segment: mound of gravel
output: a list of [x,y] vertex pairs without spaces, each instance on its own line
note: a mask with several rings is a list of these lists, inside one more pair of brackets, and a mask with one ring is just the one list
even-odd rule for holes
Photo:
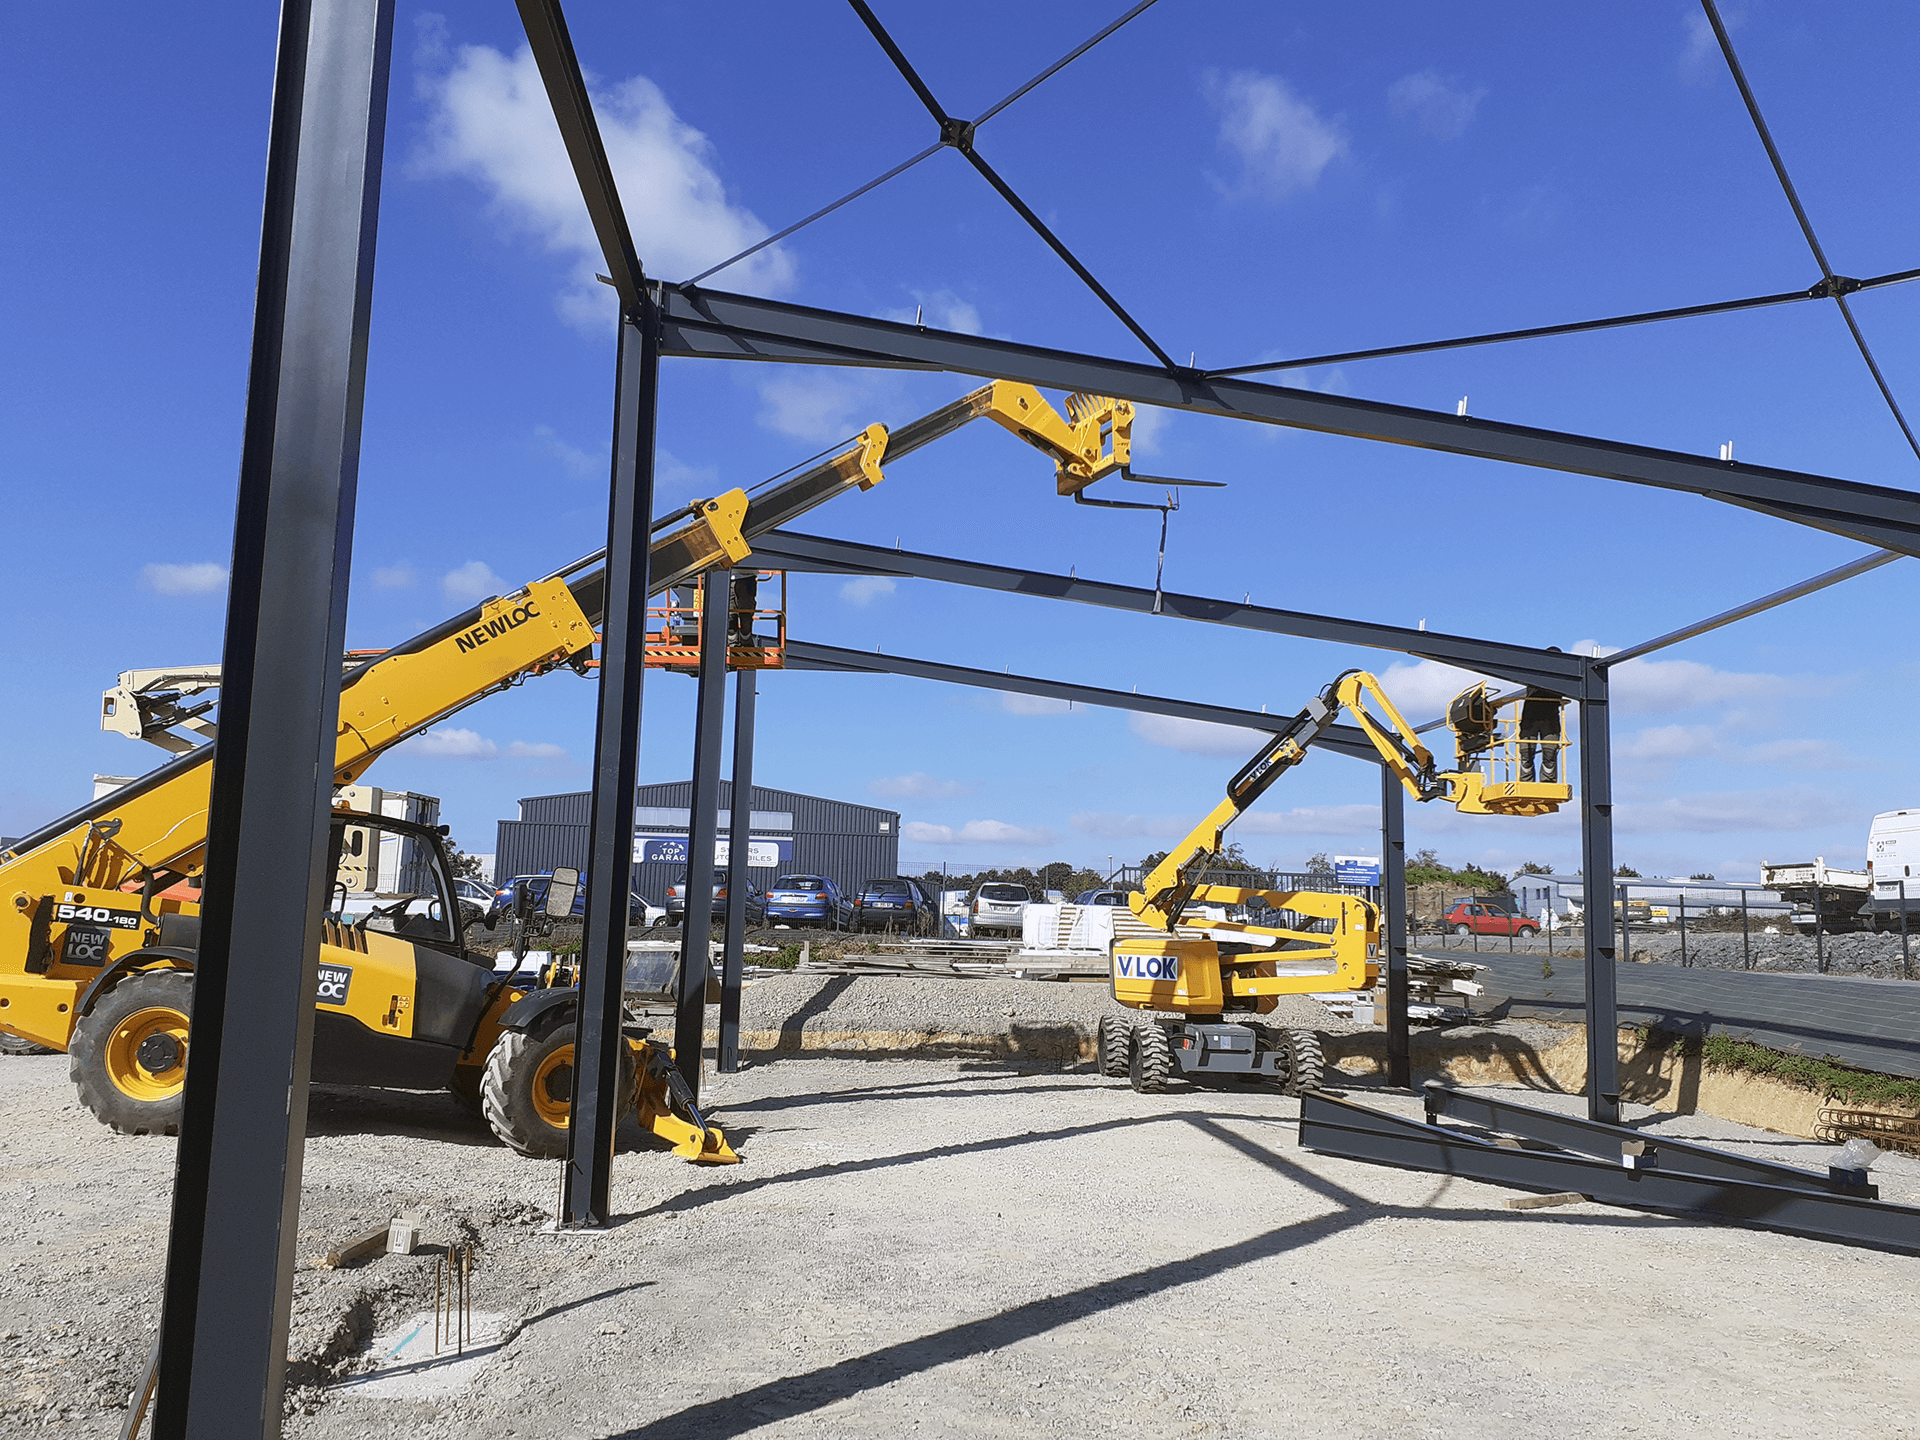
[[[1890,979],[1909,979],[1902,965],[1901,936],[1865,933],[1829,935],[1817,945],[1814,936],[1753,933],[1748,941],[1754,971],[1817,972],[1819,947],[1824,946],[1828,973]],[[1746,967],[1740,934],[1688,934],[1686,947],[1688,964],[1697,967],[1738,970]],[[1682,963],[1679,935],[1631,936],[1631,955],[1636,960],[1675,965]],[[1920,968],[1920,933],[1910,940],[1916,966]]]
[[[1138,1020],[1140,1013],[1115,1004],[1104,985],[1000,979],[942,979],[802,972],[753,977],[743,988],[741,1026],[744,1049],[812,1049],[847,1044],[865,1048],[983,1048],[1057,1059],[1088,1052],[1100,1016],[1110,1014]],[[1314,1000],[1284,996],[1265,1023],[1333,1032],[1352,1028]]]

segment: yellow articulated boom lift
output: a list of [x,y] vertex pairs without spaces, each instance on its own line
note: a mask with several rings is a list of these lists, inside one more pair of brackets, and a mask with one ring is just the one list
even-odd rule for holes
[[[181,704],[218,684],[216,667],[131,672],[103,698],[103,725],[177,752],[169,762],[16,842],[0,858],[0,1033],[67,1052],[78,1094],[99,1119],[124,1133],[175,1133],[187,1061],[212,748],[174,732],[173,726],[213,739],[208,702]],[[392,818],[335,811],[332,876],[349,832],[380,829],[415,848],[423,893],[350,924],[328,919],[320,952],[313,1076],[324,1081],[417,1088],[443,1085],[485,1112],[501,1140],[528,1154],[562,1154],[570,1099],[574,993],[571,971],[551,967],[537,987],[493,971],[490,958],[466,952],[440,834]],[[351,787],[386,750],[495,692],[558,669],[589,672],[605,587],[595,554],[377,655],[349,657],[341,692],[334,784]],[[1052,456],[1064,492],[1124,470],[1131,406],[1075,395],[1065,421],[1031,387],[996,381],[894,431],[873,424],[840,453],[752,496],[738,488],[657,521],[650,576],[653,594],[749,559],[751,540],[856,487],[868,490],[884,478],[880,465],[988,416]],[[639,1034],[630,1038],[634,1103],[643,1121],[687,1159],[734,1160],[721,1132],[705,1123],[677,1083],[665,1045]]]
[[[1163,1015],[1130,1025],[1114,1017],[1101,1017],[1097,1040],[1101,1073],[1129,1077],[1134,1090],[1158,1093],[1176,1073],[1194,1081],[1273,1082],[1295,1095],[1319,1086],[1323,1061],[1314,1032],[1265,1026],[1256,1018],[1274,1009],[1279,995],[1366,989],[1378,980],[1378,907],[1357,896],[1306,891],[1278,892],[1203,883],[1233,821],[1287,771],[1304,760],[1313,741],[1346,709],[1416,801],[1444,799],[1466,814],[1548,814],[1571,798],[1571,789],[1554,778],[1565,739],[1559,702],[1535,696],[1494,700],[1482,684],[1462,693],[1448,709],[1456,740],[1456,768],[1443,772],[1370,673],[1354,670],[1339,676],[1230,780],[1225,797],[1128,896],[1131,911],[1165,934],[1116,941],[1110,959],[1111,995],[1122,1005]],[[1257,907],[1291,914],[1324,929],[1281,928],[1186,914],[1200,905]],[[1529,706],[1522,716],[1502,716],[1502,709]]]

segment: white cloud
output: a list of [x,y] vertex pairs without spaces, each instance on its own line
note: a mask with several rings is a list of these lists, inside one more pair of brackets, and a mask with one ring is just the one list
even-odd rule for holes
[[1226,76],[1208,75],[1206,85],[1209,98],[1221,116],[1218,143],[1240,156],[1245,174],[1239,190],[1273,201],[1312,187],[1330,162],[1348,153],[1348,140],[1339,122],[1323,119],[1309,102],[1296,95],[1283,78],[1242,70]]
[[876,318],[902,323],[914,323],[917,319],[928,328],[973,335],[984,334],[983,325],[977,307],[948,289],[929,292],[911,290],[916,306],[884,309],[879,312]]
[[193,563],[154,563],[145,565],[142,570],[143,582],[154,592],[165,595],[191,595],[215,593],[226,587],[228,574],[226,566],[215,562]]
[[[1238,835],[1287,835],[1342,836],[1379,832],[1379,811],[1376,805],[1355,804],[1296,808],[1282,811],[1252,811],[1235,820],[1232,833]],[[1197,817],[1176,815],[1150,815],[1109,812],[1081,811],[1070,816],[1069,824],[1077,831],[1098,839],[1144,838],[1167,841],[1190,831]]]
[[1802,770],[1830,770],[1850,768],[1857,763],[1844,748],[1828,740],[1812,738],[1786,738],[1750,744],[1735,744],[1730,733],[1738,728],[1739,718],[1728,716],[1716,725],[1674,725],[1650,727],[1613,744],[1615,760],[1660,762],[1682,759],[1710,758],[1737,763],[1790,766]]
[[1382,688],[1410,724],[1418,725],[1442,713],[1447,705],[1459,692],[1489,678],[1460,668],[1429,660],[1397,662],[1376,673]]
[[[414,162],[419,173],[470,177],[490,195],[495,212],[516,230],[533,234],[552,251],[574,257],[572,283],[560,300],[561,312],[576,324],[604,324],[613,314],[613,294],[593,278],[605,264],[532,55],[524,45],[511,57],[486,45],[459,46],[445,73],[422,73],[418,89],[431,106],[427,137]],[[714,166],[713,148],[704,134],[680,120],[657,85],[636,75],[609,87],[592,86],[592,99],[603,141],[638,248],[651,273],[675,278],[691,275],[765,237],[770,229],[750,211],[729,199]],[[792,285],[792,257],[775,246],[723,273],[729,288],[780,292]],[[430,46],[423,53],[428,65],[440,58]]]
[[1170,838],[1185,834],[1194,824],[1194,816],[1158,816],[1112,812],[1079,811],[1068,817],[1072,829],[1095,838],[1114,839],[1147,837]]
[[[1726,73],[1725,64],[1710,23],[1700,10],[1691,8],[1681,14],[1685,37],[1679,61],[1679,69],[1684,79],[1691,83],[1704,84]],[[1738,5],[1728,4],[1721,7],[1722,19],[1730,32],[1740,29],[1747,18],[1744,8]]]
[[477,760],[497,758],[499,752],[496,744],[473,730],[455,727],[447,727],[427,731],[413,742],[412,753],[419,756],[444,759]]
[[561,439],[550,426],[540,425],[535,427],[534,433],[548,453],[558,460],[567,472],[579,478],[607,472],[609,461],[607,451],[589,451],[572,445]]
[[683,461],[667,450],[659,449],[655,461],[655,495],[657,508],[664,508],[667,503],[684,503],[697,498],[709,498],[721,489],[717,466],[697,466]]
[[1379,832],[1380,812],[1377,805],[1352,804],[1347,805],[1300,807],[1284,811],[1251,811],[1237,820],[1234,827],[1236,833],[1270,835],[1343,835],[1361,831]]
[[1616,828],[1628,833],[1653,834],[1676,831],[1702,833],[1767,832],[1798,832],[1832,826],[1857,826],[1860,822],[1859,806],[1827,789],[1810,786],[1793,786],[1764,791],[1700,792],[1673,796],[1657,802],[1620,803],[1616,810]]
[[1430,69],[1402,77],[1390,86],[1387,93],[1390,108],[1396,116],[1411,118],[1430,135],[1441,140],[1457,139],[1470,125],[1478,105],[1488,92],[1484,87],[1470,90],[1459,81],[1446,79]]
[[477,601],[504,593],[505,583],[484,561],[475,560],[448,572],[442,579],[443,592],[450,601]]
[[1137,454],[1160,454],[1160,441],[1173,412],[1163,407],[1135,404],[1131,434],[1132,450]]
[[839,589],[842,600],[854,605],[865,606],[878,597],[895,593],[897,586],[893,578],[881,576],[860,576],[847,581]]
[[1265,732],[1179,717],[1133,712],[1128,719],[1129,730],[1149,743],[1190,754],[1247,758],[1261,742]]
[[818,442],[836,442],[858,431],[857,412],[869,402],[869,390],[864,384],[839,377],[814,373],[783,371],[761,382],[758,388],[763,404],[757,420],[763,427],[799,439]]
[[418,573],[410,563],[402,561],[390,566],[375,568],[372,572],[372,580],[377,588],[407,588],[417,583]]
[[1007,713],[1023,716],[1056,716],[1068,714],[1073,708],[1071,702],[1055,698],[1010,692],[1002,692],[1000,696],[1000,708]]
[[1720,733],[1715,727],[1702,725],[1669,725],[1648,728],[1613,744],[1613,754],[1616,760],[1661,761],[1709,756],[1718,753],[1721,747]]
[[458,727],[440,727],[426,732],[411,742],[411,753],[418,757],[458,760],[488,761],[500,758],[559,759],[567,755],[565,748],[548,742],[513,741],[504,747],[472,730]]
[[897,799],[931,799],[956,797],[970,793],[973,787],[954,780],[945,780],[917,771],[905,775],[877,778],[869,782],[866,789],[877,797]]
[[[1775,673],[1723,671],[1697,661],[1633,659],[1610,668],[1611,701],[1618,710],[1645,713],[1659,713],[1742,699],[1781,697],[1799,693],[1824,693],[1831,690],[1834,682],[1830,677],[1784,675]],[[1620,649],[1584,639],[1571,646],[1574,653],[1608,655]]]
[[901,830],[902,838],[909,842],[934,845],[976,844],[999,845],[1041,845],[1053,843],[1056,838],[1052,832],[1042,827],[1023,827],[996,820],[971,820],[957,828],[917,821],[904,822]]

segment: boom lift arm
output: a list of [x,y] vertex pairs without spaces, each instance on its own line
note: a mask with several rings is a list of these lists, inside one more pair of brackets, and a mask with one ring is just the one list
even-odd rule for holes
[[[1128,900],[1133,913],[1162,934],[1119,941],[1110,956],[1112,994],[1124,1006],[1182,1016],[1123,1027],[1111,1017],[1101,1022],[1099,1048],[1103,1073],[1128,1073],[1140,1090],[1160,1090],[1175,1069],[1196,1078],[1218,1075],[1277,1079],[1295,1094],[1318,1085],[1321,1061],[1316,1041],[1308,1030],[1273,1032],[1250,1018],[1274,1009],[1277,995],[1364,988],[1377,977],[1378,911],[1361,897],[1317,892],[1280,892],[1207,884],[1204,880],[1233,821],[1306,754],[1343,709],[1351,714],[1394,775],[1418,802],[1444,798],[1466,813],[1544,814],[1571,798],[1570,787],[1532,778],[1539,751],[1549,754],[1544,773],[1553,776],[1564,735],[1558,731],[1558,702],[1535,695],[1524,698],[1537,708],[1502,736],[1498,704],[1488,701],[1484,685],[1465,692],[1448,711],[1460,742],[1457,769],[1443,771],[1372,675],[1355,669],[1337,677],[1232,777],[1223,800],[1158,864]],[[1258,906],[1320,922],[1310,931],[1186,916],[1188,908],[1203,902]],[[1500,745],[1515,748],[1521,757],[1518,779],[1500,773]],[[1545,733],[1542,704],[1557,718],[1552,736]]]

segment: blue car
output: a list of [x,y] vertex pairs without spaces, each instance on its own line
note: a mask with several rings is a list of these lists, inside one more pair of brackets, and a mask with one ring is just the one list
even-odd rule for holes
[[[515,913],[520,893],[529,891],[531,907],[539,923],[537,928],[544,932],[549,918],[543,914],[548,886],[553,878],[551,873],[513,877],[497,889],[493,906],[482,921],[490,930],[502,920],[511,919]],[[630,892],[630,925],[643,926],[648,923],[648,903],[636,893]],[[586,897],[586,876],[582,872],[570,914],[574,920],[584,920]]]
[[785,875],[773,882],[765,896],[766,923],[841,929],[847,920],[851,906],[835,883],[827,877],[806,875]]

